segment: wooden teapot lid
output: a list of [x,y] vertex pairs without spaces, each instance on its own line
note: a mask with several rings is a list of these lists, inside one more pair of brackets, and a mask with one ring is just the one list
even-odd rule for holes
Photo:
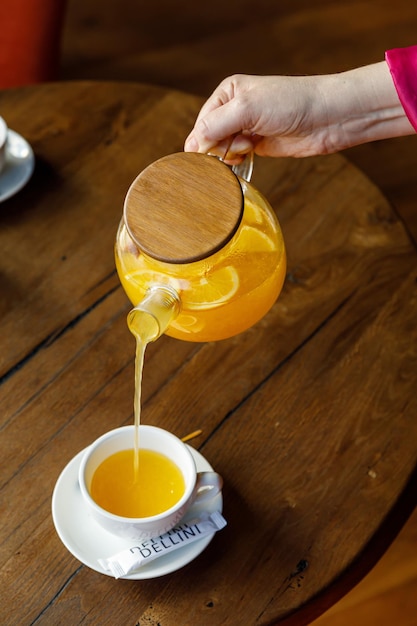
[[205,154],[180,152],[166,156],[151,164],[134,180],[126,196],[124,208],[124,217],[126,226],[130,235],[141,251],[158,260],[173,263],[184,263],[196,261],[207,257],[219,250],[232,238],[240,223],[243,212],[243,192],[238,179],[230,168],[216,158]]

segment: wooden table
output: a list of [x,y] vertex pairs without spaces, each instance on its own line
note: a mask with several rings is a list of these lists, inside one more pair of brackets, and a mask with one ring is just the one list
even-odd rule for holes
[[299,160],[257,160],[254,181],[277,211],[288,249],[288,274],[284,291],[270,313],[255,327],[234,339],[208,344],[185,343],[164,337],[148,347],[144,373],[142,422],[163,426],[180,436],[200,427],[203,433],[192,443],[224,478],[224,514],[228,523],[199,557],[174,573],[148,580],[115,580],[83,565],[61,543],[51,518],[51,496],[59,475],[78,452],[107,430],[133,422],[134,343],[125,323],[129,305],[114,270],[113,243],[126,190],[138,172],[157,157],[179,150],[202,102],[192,96],[138,84],[80,82],[45,85],[0,93],[0,111],[12,128],[28,139],[36,153],[36,170],[30,182],[18,195],[0,205],[1,547],[0,606],[6,624],[143,624],[169,626],[307,624],[344,594],[371,566],[388,545],[415,504],[417,447],[417,254],[399,220],[380,192],[340,155]]

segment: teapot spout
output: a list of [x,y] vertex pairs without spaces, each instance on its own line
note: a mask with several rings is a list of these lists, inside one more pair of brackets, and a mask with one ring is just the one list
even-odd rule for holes
[[128,326],[133,335],[138,338],[144,343],[152,342],[159,338],[165,331],[169,325],[177,316],[181,308],[181,302],[178,294],[174,289],[167,285],[154,285],[148,289],[143,300],[138,303],[128,314],[127,319]]

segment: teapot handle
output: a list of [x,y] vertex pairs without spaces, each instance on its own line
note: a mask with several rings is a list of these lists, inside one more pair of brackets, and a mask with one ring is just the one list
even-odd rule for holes
[[[241,163],[231,166],[233,173],[247,182],[250,182],[252,176],[254,163],[254,154],[252,150],[251,152],[247,153]],[[227,149],[223,157],[217,154],[209,152],[207,154],[216,158],[223,162],[228,151]]]
[[252,176],[254,161],[254,154],[252,151],[246,155],[243,161],[239,164],[232,166],[232,170],[234,174],[243,179],[247,182],[250,182]]

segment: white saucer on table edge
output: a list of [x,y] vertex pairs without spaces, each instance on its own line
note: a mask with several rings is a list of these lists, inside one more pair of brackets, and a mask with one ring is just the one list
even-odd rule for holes
[[[64,545],[72,555],[85,565],[98,572],[112,577],[111,573],[100,566],[98,559],[107,558],[134,545],[134,541],[117,537],[104,529],[92,518],[83,500],[78,481],[78,470],[84,451],[80,451],[66,466],[59,477],[54,489],[52,500],[52,517],[58,535]],[[171,553],[156,559],[131,574],[124,576],[125,579],[138,580],[159,577],[174,572],[194,560],[210,543],[215,533],[209,535]],[[204,510],[209,512],[222,511],[223,503],[222,493],[219,493],[212,499],[191,507],[184,519],[191,519]],[[214,471],[206,459],[194,448],[187,446],[192,454],[198,471]]]
[[34,170],[35,158],[33,151],[30,145],[24,138],[14,131],[9,129],[7,143],[5,151],[5,161],[4,166],[0,173],[0,203],[6,200],[15,194],[23,188],[29,180]]

